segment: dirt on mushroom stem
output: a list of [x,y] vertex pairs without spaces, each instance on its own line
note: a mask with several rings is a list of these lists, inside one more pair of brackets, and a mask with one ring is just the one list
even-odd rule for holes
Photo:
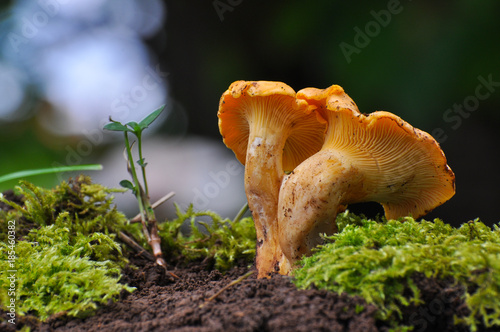
[[291,267],[303,256],[311,254],[311,249],[322,242],[320,234],[332,235],[337,232],[337,227],[334,221],[338,212],[344,210],[347,203],[356,203],[364,200],[367,195],[363,183],[363,177],[356,168],[343,164],[340,157],[334,152],[326,150],[320,152],[309,158],[301,164],[287,177],[283,181],[280,192],[278,209],[279,213],[278,220],[280,227],[280,245]]

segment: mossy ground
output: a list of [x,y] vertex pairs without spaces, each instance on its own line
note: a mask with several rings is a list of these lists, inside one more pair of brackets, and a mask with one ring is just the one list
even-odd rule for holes
[[[232,221],[228,219],[223,219],[216,213],[209,211],[194,211],[192,204],[184,213],[176,206],[177,219],[160,224],[160,236],[162,240],[162,250],[177,261],[204,261],[217,270],[224,272],[241,262],[252,263],[255,255],[255,230],[252,218],[248,217],[237,221]],[[196,221],[200,217],[209,217],[211,221],[207,222]],[[189,229],[188,234],[182,233],[182,227],[187,224]]]
[[[147,248],[147,242],[141,232],[141,224],[130,224],[125,216],[114,207],[112,194],[123,190],[107,188],[99,184],[92,183],[90,177],[80,176],[51,189],[45,189],[23,181],[16,189],[16,193],[0,198],[0,245],[2,252],[0,263],[2,274],[0,281],[0,306],[5,310],[13,297],[16,302],[16,315],[31,315],[43,321],[53,315],[65,315],[83,317],[92,313],[100,305],[118,299],[121,292],[132,292],[135,288],[119,283],[121,275],[131,253],[130,249],[118,241],[117,232],[124,232]],[[185,213],[177,209],[178,215],[177,219],[160,224],[163,247],[171,263],[205,260],[218,270],[227,270],[242,260],[251,263],[255,253],[255,232],[251,218],[244,218],[236,224],[209,211],[196,212],[190,207]],[[195,218],[208,215],[212,220],[210,224],[202,223],[206,232],[199,231]],[[9,295],[11,279],[7,279],[9,270],[15,270],[15,296]],[[186,235],[181,232],[182,225],[189,220],[191,233]]]
[[112,207],[112,200],[108,195],[115,191],[96,184],[92,184],[89,178],[83,176],[62,184],[51,190],[38,187],[23,181],[17,189],[19,197],[23,197],[21,204],[2,198],[5,209],[0,209],[0,219],[2,258],[0,262],[0,268],[3,274],[0,280],[0,302],[5,309],[13,296],[7,292],[12,282],[6,278],[8,270],[15,270],[15,291],[16,315],[30,314],[43,320],[54,314],[66,314],[74,316],[84,316],[96,309],[99,303],[105,303],[118,297],[121,291],[130,291],[134,289],[119,283],[121,269],[128,262],[123,253],[123,248],[116,240],[116,230],[127,229],[125,216]]
[[[430,278],[454,283],[467,310],[456,316],[455,322],[471,328],[500,326],[500,229],[496,226],[491,229],[476,219],[455,228],[437,219],[432,222],[423,220],[418,222],[409,217],[399,221],[368,220],[346,212],[338,216],[339,233],[326,239],[325,243],[295,271],[293,281],[299,288],[315,287],[333,292],[360,296],[377,308],[376,318],[401,329],[408,323],[407,308],[424,307],[420,278]],[[126,217],[113,206],[112,195],[118,191],[92,183],[88,177],[80,177],[63,183],[53,189],[42,189],[24,181],[16,189],[18,195],[1,200],[0,219],[2,258],[0,265],[3,271],[9,270],[9,261],[16,261],[16,295],[17,314],[34,316],[43,321],[50,317],[69,316],[83,317],[93,314],[98,307],[120,298],[120,294],[130,292],[134,289],[119,282],[132,251],[118,240],[117,232],[123,231],[147,248],[140,224],[129,224]],[[185,212],[177,208],[177,219],[159,223],[162,248],[169,263],[179,265],[189,262],[198,262],[209,269],[228,270],[237,265],[250,265],[255,256],[255,232],[251,218],[244,218],[235,222],[208,211],[198,212],[191,207]],[[5,310],[10,300],[7,276],[4,271],[0,283],[0,306]],[[9,224],[15,220],[15,247],[9,247]],[[364,313],[367,308],[361,305],[355,308],[356,313]],[[197,218],[209,216],[210,222],[203,223]],[[12,248],[15,252],[15,259],[8,258]],[[188,235],[181,231],[187,225],[189,230]]]
[[413,279],[417,273],[429,278],[443,279],[450,278],[458,285],[462,285],[464,290],[463,296],[469,314],[455,319],[456,323],[468,325],[474,332],[479,324],[486,327],[500,326],[500,255],[500,228],[495,225],[492,229],[477,220],[466,223],[459,228],[454,228],[438,219],[432,222],[423,220],[417,222],[411,216],[399,220],[367,220],[346,212],[338,217],[339,233],[326,239],[327,243],[318,248],[314,255],[303,260],[303,265],[294,272],[294,283],[301,288],[307,288],[313,286],[335,292],[361,296],[379,308],[378,317],[383,320],[391,320],[396,327],[402,321],[402,309],[410,305],[415,306],[423,304],[420,292]]

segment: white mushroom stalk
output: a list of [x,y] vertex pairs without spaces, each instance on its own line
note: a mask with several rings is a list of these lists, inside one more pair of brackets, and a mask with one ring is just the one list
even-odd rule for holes
[[332,234],[337,231],[335,221],[337,213],[345,209],[348,204],[360,202],[373,201],[381,203],[384,208],[386,217],[390,219],[411,215],[416,218],[421,216],[450,199],[455,194],[454,174],[448,166],[444,155],[436,141],[428,134],[413,127],[392,113],[384,112],[375,112],[367,116],[361,114],[352,99],[347,96],[341,87],[336,85],[324,90],[310,88],[299,91],[297,97],[316,107],[318,112],[328,121],[328,127],[324,144],[321,150],[296,167],[290,175],[284,180],[279,193],[278,220],[280,227],[280,245],[291,267],[304,255],[309,255],[313,247],[321,242],[320,233]]

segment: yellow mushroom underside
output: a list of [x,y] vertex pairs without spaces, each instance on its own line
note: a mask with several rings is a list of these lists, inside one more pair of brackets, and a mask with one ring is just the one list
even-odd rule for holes
[[329,113],[329,127],[324,147],[338,152],[338,157],[344,165],[350,165],[358,169],[363,176],[363,188],[370,194],[363,199],[381,203],[384,207],[387,218],[396,218],[411,214],[415,217],[420,217],[449,199],[454,194],[454,175],[448,166],[444,155],[435,140],[428,134],[411,126],[400,118],[391,113],[381,111],[372,113],[368,117],[362,114],[354,115],[349,109]]

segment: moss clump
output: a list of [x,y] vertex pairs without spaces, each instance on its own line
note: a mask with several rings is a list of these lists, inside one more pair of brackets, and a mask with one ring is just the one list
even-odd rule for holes
[[[16,187],[18,194],[24,197],[24,204],[22,205],[0,198],[0,201],[12,207],[10,211],[0,211],[0,227],[3,232],[7,229],[5,219],[14,218],[20,218],[23,225],[27,222],[36,226],[52,225],[57,223],[61,226],[68,227],[72,235],[80,233],[87,234],[98,232],[109,234],[125,229],[135,234],[139,233],[140,227],[132,227],[128,225],[126,217],[113,206],[113,199],[111,194],[124,191],[120,189],[111,189],[99,184],[92,183],[89,176],[80,176],[75,179],[71,179],[67,182],[63,181],[55,189],[47,189],[36,186],[26,181],[21,181],[20,186]],[[5,233],[1,232],[0,240],[5,241]],[[67,214],[63,219],[62,214]]]
[[[112,251],[120,252],[120,246],[108,236],[102,233],[95,233],[88,236],[80,235],[73,239],[74,244],[70,244],[70,236],[68,228],[60,228],[55,225],[49,225],[32,231],[28,236],[27,240],[18,242],[15,247],[16,257],[16,313],[22,315],[29,313],[43,320],[47,319],[51,314],[63,313],[73,316],[83,317],[94,311],[99,303],[105,304],[110,300],[115,300],[123,289],[130,292],[134,289],[118,283],[121,270],[116,263],[109,260],[99,260],[99,256]],[[0,300],[5,309],[10,302],[10,297],[7,293],[10,283],[5,276],[0,279]],[[2,271],[12,270],[7,259],[1,259],[0,266]],[[9,250],[7,245],[3,241],[0,245],[3,253]]]
[[[241,260],[252,262],[255,255],[255,230],[252,218],[248,217],[237,221],[232,221],[228,219],[223,219],[215,213],[210,211],[194,211],[192,205],[183,213],[176,204],[177,218],[174,220],[165,222],[159,225],[159,232],[162,239],[162,250],[172,257],[177,257],[186,261],[194,261],[199,260],[212,261],[214,268],[224,271],[228,270]],[[189,228],[189,235],[186,235],[181,231],[182,227],[187,221]],[[195,220],[196,218],[207,216],[212,220],[208,223]]]
[[99,303],[104,303],[117,298],[122,290],[130,291],[134,289],[119,283],[121,269],[127,261],[123,254],[123,248],[115,241],[116,231],[126,229],[133,233],[138,231],[128,226],[126,217],[112,206],[112,198],[108,195],[115,191],[98,184],[92,184],[89,177],[81,176],[76,179],[64,182],[52,190],[37,187],[27,182],[21,182],[20,186],[16,187],[17,193],[23,197],[24,204],[15,203],[2,198],[0,200],[11,208],[0,210],[0,246],[2,250],[0,265],[2,276],[0,280],[0,303],[4,310],[11,301],[12,295],[8,294],[10,282],[7,278],[7,271],[15,269],[15,293],[16,313],[20,315],[31,314],[43,320],[54,314],[64,313],[73,316],[85,316],[94,310]]
[[465,302],[471,313],[464,317],[456,317],[455,322],[465,324],[475,331],[480,323],[487,327],[500,326],[500,236],[500,229],[496,226],[492,229],[477,220],[466,223],[459,228],[455,228],[437,219],[432,222],[423,220],[419,222],[410,217],[403,218],[403,222],[394,220],[384,221],[367,220],[353,215],[346,212],[338,217],[339,233],[327,238],[328,243],[322,246],[311,256],[302,260],[303,266],[294,272],[295,282],[298,287],[305,288],[312,286],[336,292],[362,296],[369,302],[378,306],[380,319],[393,321],[395,325],[401,318],[401,306],[416,305],[423,303],[419,291],[411,277],[416,273],[423,273],[426,277],[439,279],[452,278],[465,289]]

